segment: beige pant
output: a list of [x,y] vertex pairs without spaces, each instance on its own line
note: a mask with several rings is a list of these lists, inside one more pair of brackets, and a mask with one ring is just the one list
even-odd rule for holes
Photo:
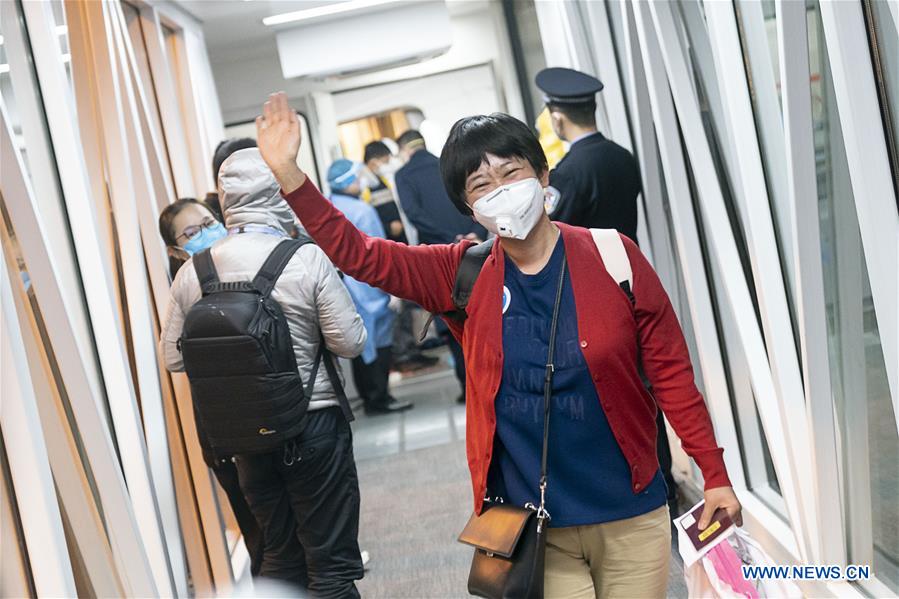
[[592,525],[548,529],[545,568],[545,599],[627,599],[664,598],[666,593],[671,545],[669,513],[667,505],[645,514],[622,520]]

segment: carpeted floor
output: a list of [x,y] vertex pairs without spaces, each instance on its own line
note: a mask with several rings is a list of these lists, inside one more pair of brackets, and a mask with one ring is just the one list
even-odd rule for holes
[[381,458],[359,461],[358,466],[362,498],[360,532],[360,548],[370,551],[371,559],[366,576],[359,584],[360,593],[367,598],[428,598],[467,597],[466,584],[471,555],[469,549],[455,541],[470,515],[471,505],[464,441],[452,443]]
[[[471,504],[470,488],[463,441],[458,441],[433,447],[358,462],[362,500],[360,532],[360,546],[372,554],[369,569],[358,587],[363,597],[375,599],[413,598],[418,599],[467,597],[466,584],[472,549],[457,543],[456,538],[470,516]],[[687,597],[681,567],[675,553],[672,560],[668,597]]]

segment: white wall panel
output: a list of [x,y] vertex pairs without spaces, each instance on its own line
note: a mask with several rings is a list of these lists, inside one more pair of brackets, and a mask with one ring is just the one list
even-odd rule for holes
[[[101,392],[93,387],[85,369],[85,361],[70,324],[69,296],[59,287],[56,267],[46,249],[49,243],[32,200],[32,194],[24,178],[15,178],[16,169],[4,170],[3,189],[7,209],[14,225],[36,294],[46,319],[47,329],[84,443],[84,451],[94,471],[115,558],[121,572],[126,593],[145,596],[157,593],[143,544],[137,533],[135,517],[106,421],[100,410]],[[4,108],[0,125],[0,149],[3,164],[18,164],[19,156],[14,146]],[[114,331],[109,338],[116,338]]]
[[75,586],[55,490],[49,466],[49,460],[36,407],[35,393],[26,359],[20,349],[23,345],[22,334],[18,325],[9,274],[5,259],[0,259],[0,306],[2,310],[2,325],[0,329],[0,363],[3,401],[0,405],[0,424],[2,428],[4,445],[13,449],[7,455],[16,495],[23,500],[17,505],[29,554],[41,557],[32,561],[31,566],[35,587],[40,596],[75,596]]
[[[4,23],[27,23],[28,37],[16,30],[6,36],[4,49],[15,59],[16,76],[10,85],[25,104],[20,115],[30,134],[22,138],[41,197],[28,190],[29,181],[12,175],[19,156],[3,114],[3,199],[16,236],[3,234],[4,251],[21,251],[35,303],[30,305],[24,291],[16,289],[15,301],[2,303],[30,333],[19,361],[26,365],[30,391],[43,437],[50,469],[33,468],[32,476],[54,476],[45,496],[57,513],[38,502],[47,528],[64,521],[71,531],[74,572],[79,584],[46,594],[70,597],[87,589],[101,596],[186,596],[190,593],[181,534],[189,538],[192,591],[205,595],[230,592],[233,577],[213,480],[200,455],[186,381],[159,371],[156,353],[157,324],[169,295],[165,256],[156,225],[159,210],[173,200],[173,192],[196,195],[212,188],[209,164],[214,145],[224,134],[200,25],[179,11],[166,10],[164,30],[154,3],[140,6],[141,16],[129,33],[119,1],[83,3],[73,0],[65,3],[67,30],[60,30],[51,3],[2,3]],[[59,51],[59,35],[68,35],[72,77],[68,77]],[[46,589],[59,582],[49,571],[57,564],[50,553],[41,568]],[[151,72],[138,62],[131,43],[136,40],[146,52]],[[67,541],[56,538],[51,547],[65,555]],[[9,412],[16,404],[4,402],[4,429]],[[20,487],[33,487],[16,469]],[[73,567],[69,563],[61,569],[71,582]],[[160,119],[151,113],[160,98]],[[36,529],[28,506],[29,531]],[[85,302],[78,289],[85,280]],[[171,70],[181,78],[172,86]],[[22,381],[4,376],[9,385]],[[42,552],[29,550],[32,561]],[[193,124],[186,134],[183,123]]]

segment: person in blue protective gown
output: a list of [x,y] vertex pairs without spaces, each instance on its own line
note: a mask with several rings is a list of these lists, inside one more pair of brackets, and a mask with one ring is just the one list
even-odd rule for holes
[[[367,414],[384,414],[405,410],[412,407],[411,403],[399,401],[389,394],[389,374],[391,366],[393,327],[395,315],[389,308],[390,296],[381,290],[345,275],[344,282],[354,302],[368,333],[368,339],[361,355],[353,360],[353,378]],[[364,165],[345,159],[339,159],[328,168],[327,178],[331,190],[330,201],[361,231],[373,237],[386,238],[384,229],[376,209],[359,199],[361,189],[359,174]]]

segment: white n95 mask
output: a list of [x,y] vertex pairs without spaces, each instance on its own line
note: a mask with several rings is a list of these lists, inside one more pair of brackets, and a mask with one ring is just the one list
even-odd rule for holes
[[544,189],[537,178],[529,178],[510,184],[501,186],[478,200],[472,206],[475,220],[491,232],[501,237],[513,238],[522,240],[526,238],[544,213]]

